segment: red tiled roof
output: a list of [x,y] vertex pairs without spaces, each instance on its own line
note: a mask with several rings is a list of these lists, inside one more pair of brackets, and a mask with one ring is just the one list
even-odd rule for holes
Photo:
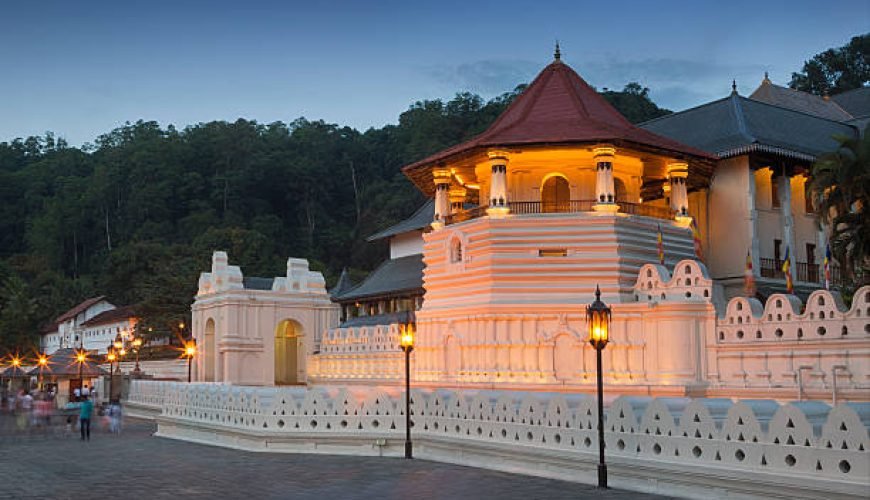
[[67,320],[73,318],[86,310],[90,307],[98,303],[103,300],[105,300],[105,296],[100,296],[88,299],[82,302],[71,309],[64,313],[56,319],[56,323],[60,323]]
[[715,161],[715,157],[705,152],[640,128],[632,124],[566,64],[556,60],[543,69],[532,83],[500,116],[486,131],[470,140],[447,149],[404,167],[403,171],[410,176],[411,171],[478,148],[517,145],[612,142],[617,144],[624,143],[650,147],[680,157],[688,157],[705,161]]
[[90,326],[120,322],[135,316],[133,306],[122,306],[101,313],[84,322],[81,326]]

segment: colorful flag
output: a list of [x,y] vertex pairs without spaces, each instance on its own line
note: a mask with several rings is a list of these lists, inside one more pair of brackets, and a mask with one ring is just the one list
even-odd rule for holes
[[756,294],[755,280],[754,275],[752,262],[751,251],[747,251],[746,262],[744,281],[744,285],[745,295],[748,297],[754,297]]
[[692,232],[695,253],[698,260],[703,260],[703,253],[701,243],[701,236],[699,230],[697,226],[694,218],[692,218],[690,227]]
[[792,276],[790,270],[790,250],[789,246],[786,246],[785,257],[782,266],[782,270],[785,275],[787,293],[791,294],[794,292]]
[[660,264],[664,265],[665,262],[663,240],[663,236],[660,223],[658,226],[657,242],[658,256]]
[[832,255],[831,254],[830,244],[828,243],[826,247],[825,255],[823,263],[824,269],[825,289],[830,291],[831,279],[831,272],[830,263]]

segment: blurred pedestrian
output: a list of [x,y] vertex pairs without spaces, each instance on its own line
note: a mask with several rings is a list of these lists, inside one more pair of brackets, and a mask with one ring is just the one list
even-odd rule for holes
[[81,440],[90,440],[90,431],[91,419],[94,407],[93,402],[88,399],[87,396],[82,396],[82,400],[80,406],[80,411],[79,416],[80,424]]
[[109,409],[110,427],[110,432],[116,434],[120,434],[121,430],[122,414],[122,408],[120,402],[116,401],[110,405]]

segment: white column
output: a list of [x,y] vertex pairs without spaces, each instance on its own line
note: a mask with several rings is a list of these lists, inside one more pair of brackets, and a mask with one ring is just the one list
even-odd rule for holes
[[667,167],[667,172],[671,188],[671,207],[678,216],[688,216],[688,200],[686,182],[688,174],[688,164],[684,162],[670,162]]
[[507,154],[502,151],[491,151],[488,153],[490,160],[491,171],[490,186],[489,207],[487,210],[487,214],[492,217],[500,217],[506,215],[510,212],[507,185],[507,173],[508,161]]
[[756,203],[756,190],[755,171],[747,166],[746,171],[748,175],[748,194],[747,199],[749,219],[748,230],[748,235],[751,248],[751,256],[753,272],[756,278],[760,276],[760,245],[758,237],[758,215]]
[[596,203],[593,208],[596,212],[615,212],[619,210],[616,204],[613,168],[616,149],[610,145],[605,144],[594,147],[593,155],[596,166]]
[[445,217],[450,214],[449,195],[449,191],[451,176],[449,169],[438,168],[433,171],[433,175],[435,187],[435,202],[434,219],[432,223],[433,229],[439,229],[443,227]]
[[794,233],[794,225],[791,201],[791,177],[784,174],[771,180],[774,182],[779,182],[778,190],[780,199],[780,205],[783,223],[783,239],[786,245],[790,250],[790,270],[793,280],[797,282],[796,251]]

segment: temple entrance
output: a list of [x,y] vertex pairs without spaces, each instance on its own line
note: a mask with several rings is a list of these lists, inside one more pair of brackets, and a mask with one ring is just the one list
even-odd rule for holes
[[302,326],[297,322],[293,320],[283,320],[278,325],[276,329],[275,344],[275,385],[291,385],[300,383],[298,372],[299,366],[299,353],[303,335],[302,330]]
[[200,347],[203,357],[203,374],[201,378],[202,381],[211,382],[215,381],[215,321],[210,317],[206,322],[204,336],[204,345]]
[[570,209],[570,189],[568,181],[563,177],[559,175],[553,175],[545,180],[541,190],[542,208],[542,212],[546,213],[561,212],[568,212]]

